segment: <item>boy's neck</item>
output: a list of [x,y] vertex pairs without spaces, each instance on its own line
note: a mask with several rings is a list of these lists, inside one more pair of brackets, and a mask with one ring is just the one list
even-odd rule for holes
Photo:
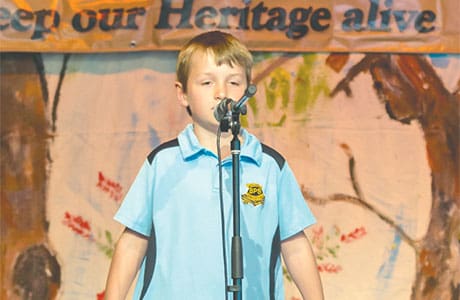
[[[215,132],[212,132],[201,127],[194,125],[194,132],[198,140],[202,146],[211,151],[217,155],[217,140],[216,142],[217,137]],[[230,143],[233,138],[233,136],[231,133],[223,132],[221,134],[220,143],[221,153],[222,159],[230,155]],[[241,135],[240,135],[241,144],[244,144]]]

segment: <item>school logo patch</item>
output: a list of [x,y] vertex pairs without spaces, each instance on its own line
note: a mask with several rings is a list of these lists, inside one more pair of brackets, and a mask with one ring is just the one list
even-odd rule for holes
[[248,204],[251,203],[252,205],[256,206],[264,204],[265,196],[263,192],[262,187],[260,184],[254,183],[249,183],[245,185],[248,187],[248,191],[244,194],[242,196],[242,200],[244,204]]

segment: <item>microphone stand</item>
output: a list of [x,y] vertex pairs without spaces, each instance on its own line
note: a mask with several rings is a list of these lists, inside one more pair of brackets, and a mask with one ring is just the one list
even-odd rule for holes
[[257,89],[255,85],[250,84],[247,88],[243,96],[238,102],[234,102],[232,99],[226,98],[222,100],[214,111],[214,115],[220,123],[220,128],[221,132],[227,132],[230,128],[233,135],[231,142],[232,170],[233,228],[233,235],[231,243],[231,269],[233,285],[227,285],[227,291],[233,293],[233,300],[242,300],[243,257],[243,247],[240,232],[240,157],[241,145],[238,136],[241,128],[240,117],[241,114],[245,115],[247,112],[246,101],[256,93]]
[[242,300],[242,289],[243,267],[243,254],[242,241],[240,233],[240,201],[239,197],[240,193],[240,157],[241,145],[238,136],[241,128],[240,119],[240,114],[246,114],[246,106],[241,106],[231,105],[231,117],[222,118],[220,125],[222,131],[226,132],[231,129],[233,136],[231,143],[232,167],[232,181],[233,203],[233,233],[231,245],[231,270],[233,282],[233,285],[227,286],[227,291],[233,293],[233,300]]

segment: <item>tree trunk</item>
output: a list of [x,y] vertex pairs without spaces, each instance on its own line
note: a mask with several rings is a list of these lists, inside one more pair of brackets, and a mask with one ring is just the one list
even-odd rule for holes
[[431,217],[426,235],[416,246],[416,277],[413,285],[411,299],[415,300],[424,299],[436,300],[447,299],[460,300],[460,222],[459,129],[459,110],[460,96],[450,93],[444,86],[432,67],[424,57],[419,55],[392,55],[386,59],[382,59],[370,68],[377,91],[385,102],[389,116],[403,123],[407,123],[414,119],[418,121],[424,133],[432,179],[432,198]]
[[2,288],[0,294],[0,299],[55,299],[60,285],[60,267],[48,244],[48,222],[46,216],[47,184],[49,129],[46,113],[47,92],[40,54],[23,54],[1,53],[1,85],[0,89],[1,109],[1,222],[1,239],[2,243],[1,258]]

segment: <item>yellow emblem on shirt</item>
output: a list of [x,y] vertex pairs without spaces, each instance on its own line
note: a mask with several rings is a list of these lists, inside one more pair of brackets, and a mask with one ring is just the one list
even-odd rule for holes
[[242,195],[242,199],[244,204],[248,204],[250,203],[256,206],[263,204],[264,204],[265,196],[263,193],[262,187],[260,184],[254,183],[249,183],[245,185],[248,187],[248,191],[244,194]]

